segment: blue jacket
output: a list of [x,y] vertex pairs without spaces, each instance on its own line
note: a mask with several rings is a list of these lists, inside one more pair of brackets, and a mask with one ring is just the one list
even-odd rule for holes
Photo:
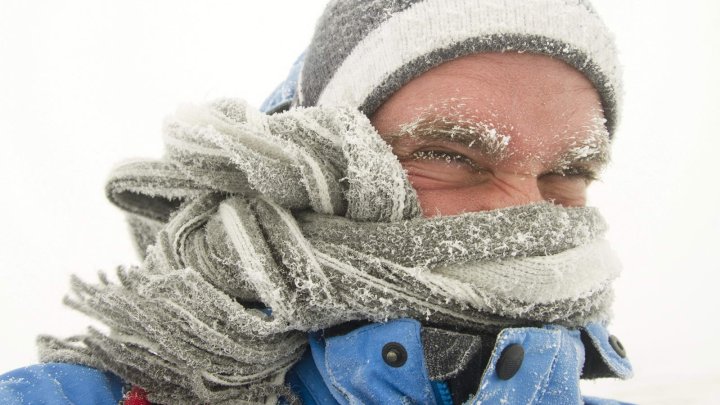
[[[453,400],[447,380],[435,380],[430,377],[427,357],[434,354],[424,346],[423,327],[415,320],[401,319],[386,323],[365,325],[345,333],[332,336],[320,333],[309,335],[309,349],[300,361],[287,374],[286,381],[306,405],[367,404],[408,404],[453,405]],[[546,404],[550,405],[583,404],[609,405],[621,402],[581,396],[579,386],[580,375],[629,378],[632,372],[621,345],[602,325],[592,324],[580,330],[570,330],[556,326],[540,328],[508,328],[499,334],[479,380],[475,383],[478,388],[463,403],[482,404]],[[19,369],[0,376],[0,404],[35,404],[116,405],[122,398],[123,382],[115,375],[79,365],[50,363]],[[446,342],[449,349],[452,342]]]
[[[306,405],[345,404],[424,404],[453,405],[448,381],[432,379],[429,374],[427,347],[423,347],[424,339],[420,323],[408,318],[387,323],[367,325],[338,336],[324,337],[319,333],[309,337],[310,349],[296,366],[288,373],[287,380]],[[478,388],[464,403],[500,404],[619,404],[620,402],[580,396],[579,381],[582,373],[592,377],[612,377],[629,378],[633,372],[620,343],[600,324],[591,324],[581,330],[570,330],[556,326],[540,328],[511,328],[503,330],[498,337],[479,381]],[[396,354],[388,355],[395,348]]]

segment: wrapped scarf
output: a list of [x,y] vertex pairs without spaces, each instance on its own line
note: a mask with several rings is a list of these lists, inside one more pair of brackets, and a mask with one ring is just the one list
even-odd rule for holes
[[608,319],[612,293],[610,285],[620,268],[603,238],[605,223],[594,208],[565,208],[546,203],[445,217],[421,218],[415,194],[395,156],[364,115],[352,110],[321,108],[298,109],[269,117],[237,100],[221,100],[210,105],[183,108],[165,124],[166,157],[158,161],[131,161],[116,167],[107,186],[109,199],[125,210],[144,259],[142,266],[118,269],[116,282],[101,273],[98,285],[73,279],[69,305],[107,324],[108,333],[90,328],[86,334],[63,340],[45,336],[39,338],[42,360],[80,363],[114,372],[126,381],[146,389],[150,400],[161,403],[274,403],[279,396],[293,397],[283,382],[286,371],[299,359],[306,347],[306,333],[354,320],[382,321],[404,317],[415,318],[429,325],[472,332],[497,332],[505,327],[551,323],[574,327]]

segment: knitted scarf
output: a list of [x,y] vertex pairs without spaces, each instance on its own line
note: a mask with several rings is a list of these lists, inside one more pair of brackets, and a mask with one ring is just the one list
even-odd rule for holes
[[497,332],[505,327],[554,323],[576,328],[592,321],[607,321],[612,293],[609,285],[620,269],[602,237],[606,224],[593,208],[565,208],[546,203],[445,217],[421,218],[416,196],[395,156],[364,115],[352,110],[321,108],[298,109],[269,117],[237,100],[222,100],[206,106],[185,107],[165,123],[166,156],[158,161],[130,161],[114,169],[107,188],[110,199],[127,212],[138,245],[145,255],[142,266],[118,269],[116,281],[101,273],[99,284],[90,284],[73,277],[69,305],[107,324],[108,333],[90,327],[86,334],[63,340],[40,336],[41,360],[82,363],[115,373],[128,382],[146,389],[150,400],[161,403],[274,403],[279,396],[293,397],[283,382],[285,372],[299,359],[306,347],[306,333],[354,320],[384,321],[404,317],[415,318],[428,325],[472,332]]

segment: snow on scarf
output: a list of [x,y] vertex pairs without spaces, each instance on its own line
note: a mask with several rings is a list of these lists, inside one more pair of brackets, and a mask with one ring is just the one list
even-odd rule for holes
[[114,372],[128,382],[146,389],[150,400],[161,403],[273,403],[279,395],[292,395],[283,384],[284,373],[297,361],[306,347],[306,333],[353,320],[381,321],[403,317],[416,318],[429,325],[479,332],[496,332],[508,326],[556,323],[571,327],[607,320],[612,296],[610,284],[620,268],[602,238],[606,224],[593,208],[565,208],[546,203],[445,217],[421,218],[416,196],[395,156],[364,115],[347,109],[309,108],[268,116],[234,100],[221,100],[208,106],[186,107],[165,124],[166,155],[161,161],[132,161],[115,168],[107,187],[110,199],[127,212],[139,246],[146,254],[142,266],[118,270],[118,283],[101,274],[99,284],[93,285],[74,278],[68,304],[108,325],[109,334],[90,328],[87,334],[63,340],[43,335],[40,339],[42,361],[75,362]]

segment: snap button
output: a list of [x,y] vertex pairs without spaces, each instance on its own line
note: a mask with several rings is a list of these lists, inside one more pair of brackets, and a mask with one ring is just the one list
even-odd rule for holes
[[609,342],[614,351],[622,358],[626,358],[626,352],[622,344],[616,336],[610,334],[609,338]]
[[392,342],[385,345],[382,350],[382,356],[384,360],[389,366],[397,368],[402,366],[406,363],[407,359],[407,353],[404,347],[400,344],[396,342]]
[[501,354],[496,365],[496,370],[498,377],[502,380],[508,380],[514,376],[521,367],[524,357],[524,350],[522,346],[518,344],[513,344],[506,347]]

